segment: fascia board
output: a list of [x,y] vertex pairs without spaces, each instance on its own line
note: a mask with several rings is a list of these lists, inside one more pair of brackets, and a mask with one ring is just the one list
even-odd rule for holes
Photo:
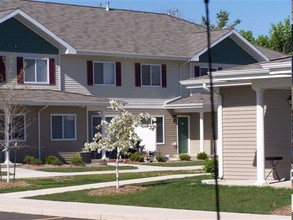
[[161,55],[152,55],[144,54],[126,53],[113,52],[101,51],[93,51],[81,50],[77,50],[77,54],[79,55],[94,56],[101,56],[120,57],[128,58],[145,59],[156,59],[167,60],[182,61],[186,61],[190,60],[190,57],[184,56],[171,56],[165,55],[167,56]]
[[203,103],[196,103],[192,104],[170,104],[166,106],[165,105],[165,109],[185,109],[196,108],[198,109],[203,108]]
[[[253,84],[250,82],[238,82],[240,83],[232,82],[216,82],[218,83],[214,83],[213,86],[215,88],[227,87],[238,86],[245,86]],[[192,89],[205,88],[209,88],[210,86],[210,84],[206,84],[204,85],[198,86],[200,85],[192,86],[194,85],[187,86],[187,89]]]
[[61,45],[66,48],[66,53],[68,53],[75,54],[76,52],[75,48],[70,45],[55,34],[48,29],[33,18],[21,10],[19,8],[11,13],[5,16],[0,19],[0,23],[2,23],[9,19],[14,17],[21,21],[23,19],[24,19],[36,27],[43,32],[48,36]]
[[275,68],[291,68],[292,65],[290,61],[286,62],[282,62],[270,63],[266,63],[260,65],[264,68],[272,69]]
[[24,105],[34,105],[41,106],[45,105],[52,106],[86,106],[95,107],[93,106],[100,107],[107,107],[109,106],[109,102],[102,102],[96,103],[98,102],[79,101],[60,101],[42,100],[36,100],[30,99],[32,100],[19,100],[20,103]]

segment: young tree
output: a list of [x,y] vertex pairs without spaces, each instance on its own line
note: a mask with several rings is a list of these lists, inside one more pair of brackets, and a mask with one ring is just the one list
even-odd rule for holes
[[5,73],[0,73],[1,76],[8,76],[1,80],[7,83],[2,86],[0,93],[0,102],[1,100],[0,109],[0,146],[3,152],[5,152],[5,162],[7,166],[7,183],[10,179],[9,171],[10,155],[10,150],[13,148],[22,146],[18,142],[19,140],[24,139],[24,129],[25,123],[23,115],[27,110],[25,106],[21,105],[20,100],[24,95],[26,88],[17,88],[16,82],[14,82],[18,80],[12,77],[12,69],[13,58],[11,58],[7,65],[5,58],[3,56],[2,65],[9,68],[1,68],[5,70]]
[[84,144],[84,150],[89,150],[93,151],[98,150],[99,153],[102,150],[112,151],[116,151],[116,183],[117,190],[119,187],[119,159],[121,154],[125,152],[129,149],[136,147],[138,142],[141,141],[135,130],[136,127],[143,126],[153,129],[155,128],[155,124],[152,123],[147,125],[142,125],[142,119],[155,121],[155,119],[151,119],[150,115],[141,113],[137,115],[135,115],[125,110],[122,103],[118,102],[115,100],[111,100],[110,103],[112,109],[119,114],[113,118],[110,123],[103,121],[101,123],[98,127],[104,126],[106,135],[104,135],[99,132],[95,134],[92,142]]

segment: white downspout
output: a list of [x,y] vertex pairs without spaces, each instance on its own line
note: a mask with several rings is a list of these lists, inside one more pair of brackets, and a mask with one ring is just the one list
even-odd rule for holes
[[45,105],[47,106],[45,106],[41,109],[38,111],[38,159],[41,160],[41,126],[40,117],[40,113],[48,107],[48,104]]
[[218,97],[218,101],[217,118],[217,132],[218,136],[217,145],[218,163],[218,177],[219,179],[223,179],[224,175],[223,170],[223,111],[222,100],[222,96],[219,91],[219,93],[217,93]]

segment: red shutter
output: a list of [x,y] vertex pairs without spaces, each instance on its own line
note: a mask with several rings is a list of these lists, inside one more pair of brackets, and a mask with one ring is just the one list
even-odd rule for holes
[[23,84],[24,82],[24,72],[23,67],[24,69],[23,61],[23,57],[17,57],[17,81],[19,84]]
[[200,75],[200,67],[198,66],[194,66],[194,77],[199,77]]
[[0,82],[5,82],[6,80],[6,69],[5,62],[6,64],[5,56],[0,56]]
[[135,85],[136,87],[140,87],[141,85],[141,67],[140,63],[135,63]]
[[87,61],[87,77],[88,85],[93,85],[93,61]]
[[161,69],[162,67],[162,87],[165,88],[167,87],[167,73],[166,64],[162,64]]
[[121,86],[121,63],[120,62],[116,62],[116,86]]
[[51,58],[49,60],[49,75],[50,83],[51,85],[55,85],[56,83],[56,70],[55,72],[56,68],[55,63],[55,59]]

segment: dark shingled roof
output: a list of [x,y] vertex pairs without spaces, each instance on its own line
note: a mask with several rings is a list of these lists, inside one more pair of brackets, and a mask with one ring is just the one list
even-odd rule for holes
[[78,94],[58,91],[51,90],[47,90],[19,89],[0,89],[0,100],[9,97],[10,100],[18,102],[21,104],[36,105],[42,105],[46,104],[53,105],[59,105],[82,106],[82,105],[86,106],[90,105],[91,106],[109,106],[109,100],[104,98],[98,98],[94,96]]

